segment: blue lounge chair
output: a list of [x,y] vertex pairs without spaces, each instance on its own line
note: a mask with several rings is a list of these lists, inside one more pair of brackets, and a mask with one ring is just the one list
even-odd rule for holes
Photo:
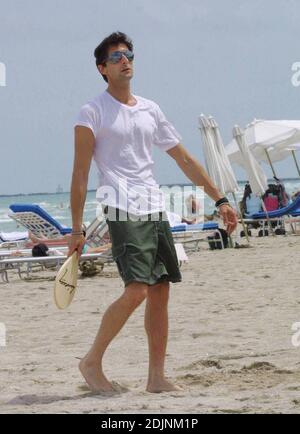
[[219,228],[218,223],[214,222],[205,222],[203,223],[193,224],[187,225],[189,224],[182,224],[174,226],[171,229],[172,232],[180,232],[199,231],[212,230],[216,230]]
[[[214,222],[203,222],[205,223],[192,224],[190,225],[186,224],[182,224],[174,226],[171,229],[174,241],[183,243],[186,249],[192,248],[189,250],[198,250],[200,240],[201,241],[205,241],[209,243],[215,243],[215,240],[211,240],[206,236],[208,232],[213,232],[219,234],[219,241],[221,244],[222,249],[224,249],[224,245],[221,233],[220,232],[218,223]],[[205,236],[203,239],[203,235]]]
[[36,236],[43,236],[52,239],[58,238],[70,233],[72,229],[63,226],[49,214],[44,210],[40,206],[31,204],[13,204],[9,207],[12,212],[9,216],[30,231]]
[[277,209],[279,210],[270,211],[266,214],[265,212],[259,212],[254,214],[249,217],[255,220],[264,220],[268,218],[272,219],[281,218],[285,216],[297,214],[300,215],[300,195],[299,197],[287,206],[283,208]]
[[[63,226],[38,205],[26,204],[14,204],[9,207],[13,212],[9,214],[10,217],[29,230],[37,237],[41,236],[50,239],[60,238],[65,235],[71,233],[71,228],[67,228]],[[86,243],[91,247],[97,247],[107,242],[104,238],[108,230],[108,227],[105,220],[100,220],[96,217],[92,223],[86,228]]]

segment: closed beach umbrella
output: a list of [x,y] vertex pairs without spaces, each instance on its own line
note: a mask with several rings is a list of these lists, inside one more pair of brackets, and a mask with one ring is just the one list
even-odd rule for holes
[[232,193],[238,190],[238,185],[236,180],[228,158],[225,153],[223,143],[219,132],[217,124],[212,117],[208,118],[203,115],[201,115],[199,119],[200,128],[202,136],[203,148],[207,170],[210,176],[220,191],[224,194]]
[[230,192],[233,196],[237,210],[240,215],[248,243],[249,243],[248,233],[247,233],[242,216],[239,209],[235,193],[239,188],[235,176],[228,158],[225,152],[225,150],[217,122],[211,117],[207,118],[202,114],[199,119],[200,128],[203,140],[203,152],[204,152],[207,170],[210,176],[222,194],[226,195]]
[[225,151],[224,143],[223,142],[218,125],[216,121],[213,117],[209,117],[210,124],[212,131],[214,137],[215,145],[220,156],[224,169],[224,175],[226,178],[227,188],[227,192],[233,193],[239,189],[239,187],[229,159]]

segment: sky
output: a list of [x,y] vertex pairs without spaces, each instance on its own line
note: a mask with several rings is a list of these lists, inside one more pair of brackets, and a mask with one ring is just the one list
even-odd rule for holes
[[[132,92],[157,102],[183,138],[183,143],[192,154],[204,163],[197,117],[202,113],[215,116],[225,144],[230,142],[234,124],[243,127],[254,119],[299,119],[300,87],[292,84],[292,64],[300,61],[299,34],[300,1],[296,0],[161,0],[44,0],[0,0],[0,195],[35,192],[54,192],[59,183],[66,192],[70,187],[73,159],[73,126],[80,107],[106,89],[106,84],[95,67],[93,51],[103,38],[117,30],[125,32],[133,39],[135,55],[135,75],[132,81]],[[179,183],[190,182],[166,153],[154,150],[155,176],[159,183]],[[290,159],[275,165],[279,177],[297,177],[294,162]],[[89,180],[89,189],[97,188],[97,173],[93,165]],[[234,167],[238,179],[247,179],[244,170]],[[272,175],[267,166],[263,166],[267,174]]]

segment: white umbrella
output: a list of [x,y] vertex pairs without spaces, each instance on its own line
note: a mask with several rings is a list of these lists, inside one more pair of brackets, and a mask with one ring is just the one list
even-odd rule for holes
[[[295,151],[300,150],[300,121],[286,120],[271,121],[263,120],[255,120],[245,128],[245,142],[251,148],[254,155],[259,161],[268,161],[275,177],[276,175],[272,162],[280,161],[288,157],[292,154],[296,165],[299,176],[300,176],[300,172],[296,156]],[[238,145],[235,139],[226,147],[226,152],[232,162],[243,165],[243,161],[241,155]]]
[[208,120],[203,114],[199,118],[199,122],[203,140],[203,149],[207,170],[211,178],[223,195],[235,192],[239,188],[229,161],[228,157],[226,156],[222,140],[218,128],[217,124],[211,116]]
[[[246,144],[250,147],[253,154],[258,161],[264,161],[269,162],[269,157],[273,163],[274,162],[280,161],[290,156],[290,150],[280,150],[270,146],[265,148],[261,146],[255,147],[248,142],[246,134],[245,135],[245,140]],[[241,166],[245,165],[237,142],[234,137],[231,142],[226,146],[225,151],[231,162]],[[248,130],[246,128],[245,132]]]
[[233,128],[233,135],[239,148],[244,167],[248,175],[248,177],[251,188],[253,194],[263,195],[268,187],[267,178],[261,167],[255,158],[250,147],[246,145],[244,133],[238,125]]
[[[203,140],[203,148],[207,169],[210,176],[220,191],[223,195],[230,193],[233,195],[237,210],[239,213],[239,209],[235,193],[239,188],[235,176],[228,158],[225,152],[225,150],[217,122],[211,117],[207,118],[202,114],[199,119],[200,128]],[[245,227],[242,215],[241,214],[241,219],[248,243],[249,243],[248,234]]]
[[225,176],[227,186],[226,193],[235,193],[235,191],[239,190],[239,187],[229,159],[225,151],[225,148],[223,142],[218,125],[215,119],[211,115],[209,118],[210,124],[214,138],[215,145],[220,156],[224,169],[224,178]]

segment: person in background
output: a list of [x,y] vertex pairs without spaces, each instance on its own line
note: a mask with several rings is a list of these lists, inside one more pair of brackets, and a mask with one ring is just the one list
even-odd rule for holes
[[182,222],[186,222],[188,224],[196,224],[202,222],[203,222],[204,218],[201,211],[201,205],[199,199],[198,200],[194,194],[190,194],[186,199],[185,201],[187,209],[187,214],[186,216],[182,218]]
[[258,195],[252,193],[252,190],[250,185],[247,181],[244,188],[244,192],[242,200],[240,203],[240,207],[243,217],[247,217],[258,212],[262,210],[262,206],[261,199]]
[[288,205],[290,201],[290,197],[289,195],[286,191],[285,186],[282,180],[281,180],[275,176],[274,175],[274,179],[278,188],[278,192],[279,204],[280,208],[282,208]]

